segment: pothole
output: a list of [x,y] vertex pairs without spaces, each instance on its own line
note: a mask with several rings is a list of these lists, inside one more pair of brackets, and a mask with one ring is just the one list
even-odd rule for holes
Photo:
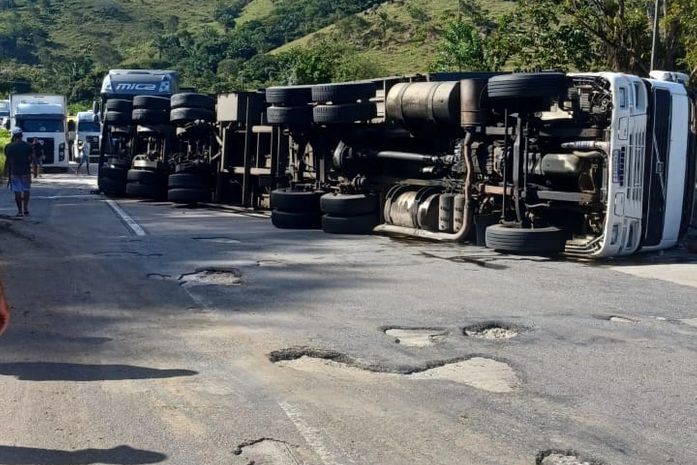
[[194,237],[193,240],[210,243],[223,244],[240,244],[241,241],[227,237]]
[[219,269],[201,269],[191,273],[182,275],[179,279],[181,285],[186,286],[238,286],[242,284],[242,273],[237,268],[221,268]]
[[264,438],[240,444],[234,452],[234,454],[243,456],[247,464],[260,465],[296,465],[304,462],[295,454],[298,448],[283,441],[268,438]]
[[403,368],[396,369],[382,366],[367,365],[337,352],[308,349],[289,349],[269,354],[270,360],[279,366],[313,374],[331,377],[342,376],[366,381],[377,379],[402,378],[412,380],[433,380],[450,381],[494,393],[508,393],[519,389],[522,383],[514,369],[506,363],[492,359],[479,356],[465,359],[431,362],[425,367]]
[[392,327],[390,328],[384,328],[383,331],[387,336],[393,337],[396,343],[404,346],[413,347],[426,347],[435,345],[445,341],[448,334],[447,330],[440,328],[414,328]]
[[470,337],[491,340],[501,340],[516,338],[522,330],[520,328],[507,324],[495,322],[489,322],[468,326],[463,329],[463,334]]
[[555,451],[544,451],[537,455],[536,465],[604,465],[600,462],[583,459],[575,452],[571,451],[563,452],[565,451]]

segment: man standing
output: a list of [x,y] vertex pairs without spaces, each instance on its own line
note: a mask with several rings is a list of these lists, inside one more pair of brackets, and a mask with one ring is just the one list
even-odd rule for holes
[[28,207],[30,197],[32,158],[33,153],[32,146],[23,140],[23,134],[21,128],[16,127],[12,131],[12,142],[5,147],[6,165],[6,174],[9,174],[10,184],[11,188],[15,195],[15,199],[18,210],[17,216],[21,217],[29,214]]
[[31,145],[33,151],[32,160],[33,174],[34,178],[41,177],[41,173],[44,159],[43,146],[41,142],[36,138],[34,138]]

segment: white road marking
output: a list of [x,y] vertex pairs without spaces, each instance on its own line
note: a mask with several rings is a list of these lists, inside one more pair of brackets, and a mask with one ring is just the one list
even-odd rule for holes
[[113,200],[107,198],[106,202],[114,211],[125,223],[133,232],[137,236],[141,237],[147,235],[144,229],[131,217]]
[[[309,425],[304,419],[301,413],[293,406],[281,400],[278,404],[308,444],[320,458],[325,465],[346,465],[347,462],[341,460],[327,447],[326,442],[320,430]],[[350,458],[348,463],[354,463]]]

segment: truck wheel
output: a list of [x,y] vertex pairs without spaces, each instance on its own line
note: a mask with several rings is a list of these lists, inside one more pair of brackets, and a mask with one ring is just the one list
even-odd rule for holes
[[160,125],[168,123],[168,114],[164,111],[160,110],[142,109],[134,109],[132,114],[132,118],[133,122],[146,125]]
[[212,110],[215,108],[215,100],[207,95],[194,93],[180,93],[172,96],[170,101],[172,109],[183,108],[198,108]]
[[179,174],[173,174],[168,177],[168,187],[171,189],[208,189],[210,184],[208,175],[200,175],[194,174],[183,173]]
[[312,86],[288,86],[284,87],[271,87],[266,90],[266,101],[270,104],[280,106],[301,106],[306,105],[312,102]]
[[312,107],[308,106],[288,107],[284,107],[272,106],[267,109],[267,119],[269,124],[276,125],[309,125],[313,121],[312,111]]
[[566,94],[568,87],[566,75],[562,73],[520,73],[495,76],[488,80],[488,95],[490,99],[500,101],[504,104],[521,107],[531,106],[542,109],[549,105],[549,100]]
[[175,123],[186,123],[201,120],[199,121],[211,122],[215,121],[215,113],[211,110],[199,108],[175,108],[170,113],[170,122]]
[[302,230],[319,229],[321,228],[321,215],[317,212],[289,212],[278,210],[272,210],[272,224],[279,229],[298,229]]
[[98,177],[98,187],[100,192],[109,197],[122,197],[125,193],[126,184],[125,180],[120,180],[107,177]]
[[207,202],[211,200],[211,192],[209,189],[199,188],[175,188],[168,190],[167,197],[170,202],[185,204],[195,204],[201,202]]
[[359,100],[366,102],[370,99],[376,97],[377,88],[376,84],[369,82],[362,83],[350,83],[328,84],[316,85],[312,87],[312,101],[319,103],[326,103],[331,102],[335,104],[350,103],[354,103]]
[[307,212],[320,213],[320,200],[324,192],[310,191],[297,191],[287,188],[272,191],[270,201],[271,208],[286,212],[290,212],[303,213]]
[[333,216],[348,217],[378,213],[378,196],[367,194],[350,195],[340,194],[326,194],[321,199],[320,204],[322,212]]
[[159,186],[163,185],[163,181],[165,180],[165,175],[161,172],[146,170],[129,170],[127,174],[127,182],[134,182],[144,184],[155,185]]
[[114,125],[132,125],[132,113],[128,113],[115,111],[107,111],[104,116],[104,120],[107,124]]
[[136,109],[152,110],[163,111],[170,111],[170,99],[166,97],[150,96],[136,96],[133,100],[133,108]]
[[163,190],[160,186],[153,184],[146,184],[135,182],[128,182],[126,185],[126,194],[131,197],[147,199],[158,200],[163,199],[164,195]]
[[322,228],[324,232],[332,234],[363,235],[370,234],[379,223],[379,217],[377,213],[347,217],[327,215],[322,216]]
[[486,246],[497,251],[521,254],[555,255],[564,252],[566,241],[566,235],[563,230],[553,227],[534,229],[508,227],[500,224],[491,226],[486,229]]
[[113,111],[127,113],[131,113],[133,109],[133,105],[132,101],[124,99],[108,99],[105,105],[105,111],[108,112]]
[[330,105],[319,105],[313,108],[313,118],[316,123],[323,124],[339,124],[352,123],[360,121],[366,121],[375,117],[377,113],[376,105],[373,103],[352,103],[354,104]]

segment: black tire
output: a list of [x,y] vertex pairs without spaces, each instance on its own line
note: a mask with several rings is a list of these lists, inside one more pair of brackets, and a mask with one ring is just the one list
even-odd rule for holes
[[308,106],[288,107],[280,107],[272,106],[267,109],[267,120],[269,124],[276,125],[307,125],[312,123],[313,117],[312,107]]
[[334,194],[326,194],[321,199],[320,203],[322,212],[333,216],[347,217],[354,216],[378,213],[378,196],[361,194],[356,195]]
[[131,197],[158,200],[164,197],[164,191],[160,186],[152,184],[145,184],[134,182],[128,182],[126,185],[126,194]]
[[168,177],[168,187],[171,189],[208,189],[210,185],[210,179],[208,175],[194,174],[183,173],[179,174],[173,174]]
[[114,180],[121,181],[125,184],[127,177],[128,171],[124,169],[118,168],[114,168],[104,165],[99,170],[98,175],[100,179],[103,178]]
[[316,123],[321,124],[344,124],[353,123],[359,121],[366,121],[375,117],[377,113],[376,105],[373,103],[352,103],[354,104],[330,105],[319,105],[313,108],[313,118]]
[[272,224],[279,229],[297,229],[302,230],[321,229],[321,215],[317,212],[287,212],[279,210],[274,210],[272,213]]
[[517,74],[508,74],[496,76],[489,79],[488,84],[488,95],[490,99],[499,100],[517,100],[522,99],[528,101],[540,99],[545,100],[562,96],[567,94],[568,85],[566,75],[562,73],[521,73]]
[[316,85],[312,87],[312,101],[319,103],[324,103],[331,102],[335,104],[354,103],[359,100],[366,102],[370,99],[376,97],[377,88],[376,84],[371,82],[366,82],[362,83],[349,83],[327,84]]
[[150,125],[162,125],[168,123],[168,113],[164,111],[160,110],[142,109],[134,109],[132,114],[132,118],[133,122],[141,124]]
[[207,95],[194,93],[180,93],[172,96],[170,101],[171,105],[171,109],[184,108],[197,108],[210,110],[212,111],[215,107],[215,100]]
[[100,192],[109,197],[120,197],[125,195],[126,182],[125,179],[121,180],[107,177],[98,177],[98,187]]
[[377,213],[347,217],[328,215],[322,216],[322,228],[324,232],[332,234],[362,235],[371,234],[373,230],[379,223],[379,217]]
[[166,97],[153,96],[143,95],[140,96],[135,96],[133,100],[133,108],[136,109],[154,110],[161,111],[170,111],[170,99]]
[[281,106],[301,106],[306,105],[312,102],[312,86],[288,86],[284,87],[271,87],[266,90],[266,100],[269,104]]
[[133,109],[133,103],[131,100],[121,99],[110,99],[106,101],[105,108],[105,112],[115,111],[116,112],[131,113]]
[[320,200],[324,192],[319,192],[295,191],[289,188],[272,191],[270,201],[271,208],[280,210],[286,212],[296,213],[313,212],[320,213]]
[[129,183],[132,182],[151,185],[160,186],[164,185],[165,173],[154,171],[133,169],[128,171],[127,176],[127,180]]
[[486,246],[497,251],[519,254],[555,255],[563,252],[566,244],[566,235],[563,230],[553,227],[534,229],[508,227],[500,224],[491,226],[486,229]]
[[167,195],[168,200],[171,202],[183,204],[193,204],[201,202],[209,202],[211,199],[211,192],[209,189],[181,188],[176,188],[174,189],[169,189]]
[[132,125],[132,113],[119,112],[115,111],[106,111],[104,118],[105,123],[112,125]]
[[199,108],[178,108],[170,111],[170,122],[175,123],[184,123],[196,121],[198,120],[208,122],[215,122],[215,113],[211,110]]

